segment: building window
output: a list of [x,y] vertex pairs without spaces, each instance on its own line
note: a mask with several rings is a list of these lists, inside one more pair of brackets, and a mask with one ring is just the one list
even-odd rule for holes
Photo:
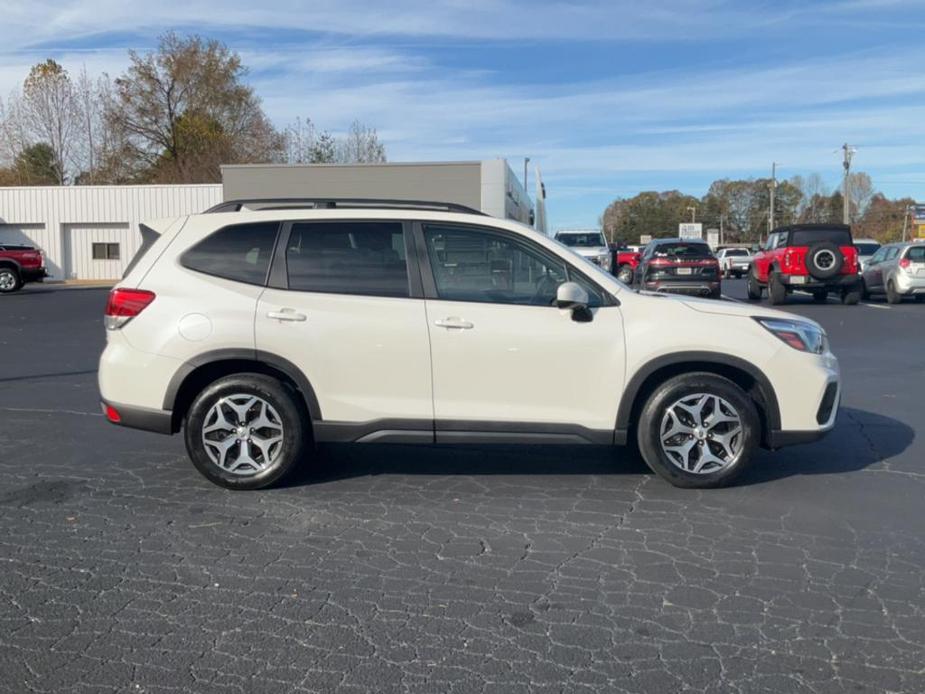
[[95,260],[120,260],[120,243],[92,243],[92,258]]

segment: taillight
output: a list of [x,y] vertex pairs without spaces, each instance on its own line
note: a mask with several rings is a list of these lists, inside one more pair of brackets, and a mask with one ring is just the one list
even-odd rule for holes
[[111,291],[106,307],[104,323],[108,330],[120,329],[132,319],[141,313],[155,298],[155,293],[144,290],[118,288]]
[[899,261],[899,267],[905,270],[906,270],[911,266],[911,262],[909,258],[904,258]]

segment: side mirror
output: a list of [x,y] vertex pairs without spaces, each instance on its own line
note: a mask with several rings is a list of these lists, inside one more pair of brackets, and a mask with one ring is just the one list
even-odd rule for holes
[[586,290],[578,284],[574,282],[566,282],[558,286],[556,296],[556,306],[560,309],[567,310],[571,310],[573,320],[579,322],[591,322],[593,315],[588,305],[589,301],[589,296]]

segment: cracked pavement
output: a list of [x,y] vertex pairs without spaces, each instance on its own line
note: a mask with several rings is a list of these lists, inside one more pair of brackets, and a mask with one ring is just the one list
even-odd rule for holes
[[[247,493],[223,491],[201,478],[186,459],[181,440],[112,427],[98,413],[94,367],[104,339],[101,318],[105,291],[43,288],[0,298],[0,524],[0,690],[15,692],[812,692],[925,692],[925,446],[915,434],[925,421],[925,307],[908,304],[883,310],[799,302],[788,307],[824,323],[846,374],[843,408],[836,431],[820,443],[758,455],[755,466],[735,488],[705,492],[674,489],[653,475],[631,453],[588,447],[493,447],[327,446],[315,463],[281,488]],[[744,294],[739,282],[728,282],[730,294]]]

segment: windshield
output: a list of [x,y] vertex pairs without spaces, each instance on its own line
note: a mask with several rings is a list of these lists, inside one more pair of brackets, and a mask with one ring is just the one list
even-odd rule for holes
[[792,232],[790,243],[787,245],[794,246],[807,246],[824,241],[833,243],[840,246],[850,246],[852,243],[850,232],[844,229],[826,229],[797,229]]
[[580,233],[557,233],[556,239],[565,245],[571,247],[601,247],[606,246],[602,233],[586,232]]
[[712,256],[710,249],[706,244],[698,243],[678,243],[674,244],[666,244],[658,246],[655,250],[654,255],[658,257],[699,258],[708,258]]
[[865,256],[869,256],[874,254],[880,247],[880,245],[875,243],[856,243],[855,247],[857,250],[859,255]]

